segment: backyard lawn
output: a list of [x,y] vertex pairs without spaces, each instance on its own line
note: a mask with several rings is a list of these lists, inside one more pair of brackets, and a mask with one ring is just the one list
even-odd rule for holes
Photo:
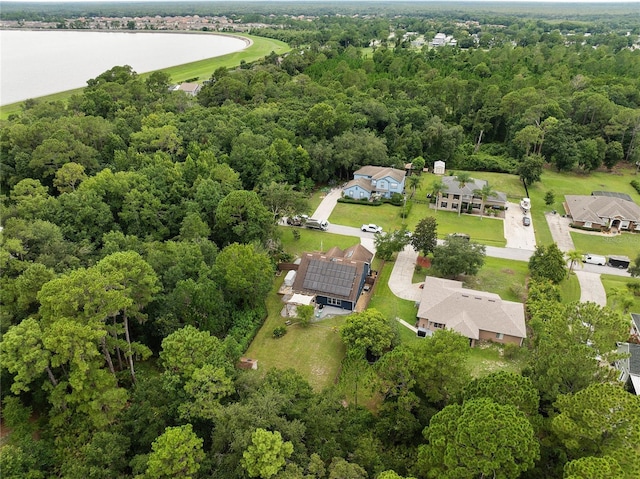
[[[373,296],[367,308],[375,308],[391,321],[395,321],[396,316],[400,318],[412,325],[415,323],[417,310],[413,301],[406,300],[399,298],[392,293],[388,285],[388,281],[395,263],[388,260],[379,272],[379,275],[373,292]],[[410,335],[416,335],[405,327],[400,328],[410,332]],[[376,269],[375,262],[372,269]]]
[[339,372],[341,363],[345,350],[338,331],[339,326],[344,322],[344,315],[323,320],[305,327],[293,324],[287,327],[287,334],[280,338],[276,339],[272,335],[274,328],[285,325],[285,319],[280,316],[280,312],[284,306],[277,292],[283,281],[284,274],[276,279],[272,290],[267,299],[268,317],[245,354],[247,357],[258,360],[258,369],[264,371],[274,367],[282,369],[292,368],[299,372],[310,383],[314,390],[319,391],[333,384]]

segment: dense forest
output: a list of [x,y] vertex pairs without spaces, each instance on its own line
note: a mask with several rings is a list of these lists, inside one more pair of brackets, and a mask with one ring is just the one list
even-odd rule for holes
[[[276,263],[289,259],[280,242],[276,225],[283,216],[308,212],[307,196],[316,186],[342,182],[363,165],[403,166],[414,159],[447,160],[447,168],[515,173],[528,183],[538,181],[544,168],[584,174],[640,162],[640,25],[638,15],[552,13],[539,16],[486,9],[408,13],[404,4],[396,14],[324,15],[305,21],[255,12],[255,20],[271,25],[251,32],[289,42],[295,49],[285,56],[270,55],[259,62],[214,71],[196,98],[169,89],[171,78],[159,71],[144,79],[124,64],[87,81],[84,91],[65,102],[25,101],[22,113],[0,122],[1,189],[0,314],[3,435],[0,466],[4,478],[333,478],[633,478],[640,472],[640,403],[615,381],[611,352],[628,331],[626,318],[593,304],[562,304],[556,286],[540,277],[528,283],[527,314],[532,333],[524,373],[500,372],[474,379],[465,363],[469,342],[452,331],[441,331],[429,340],[406,346],[395,338],[375,364],[368,364],[358,350],[345,357],[381,400],[375,409],[349,403],[333,388],[316,392],[296,371],[243,372],[234,367],[265,319],[265,298],[272,286]],[[457,39],[457,46],[431,47],[427,44],[439,31]],[[250,22],[242,1],[235,14]],[[377,320],[372,311],[362,313],[368,324]]]

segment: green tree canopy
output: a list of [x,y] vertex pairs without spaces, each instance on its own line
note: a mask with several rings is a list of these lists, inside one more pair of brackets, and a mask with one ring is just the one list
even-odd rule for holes
[[261,428],[257,428],[253,433],[251,439],[251,443],[243,454],[241,464],[247,471],[250,477],[259,477],[262,479],[268,479],[276,474],[284,465],[287,459],[293,452],[293,444],[288,441],[283,441],[281,434],[277,431],[271,432]]
[[143,477],[147,479],[159,479],[180,477],[186,479],[191,479],[199,471],[201,462],[205,457],[203,450],[203,441],[193,431],[191,424],[166,428],[164,433],[155,440],[152,445],[152,451],[148,459],[146,472]]
[[390,347],[393,336],[393,332],[386,318],[378,311],[374,309],[368,309],[362,312],[349,315],[340,330],[340,334],[347,347],[349,353],[360,357],[364,356],[369,352],[377,356],[381,356],[385,350]]

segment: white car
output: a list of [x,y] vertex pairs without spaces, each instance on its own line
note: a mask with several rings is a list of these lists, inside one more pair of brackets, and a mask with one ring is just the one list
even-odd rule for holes
[[378,226],[375,224],[363,224],[361,228],[362,231],[365,232],[378,233],[382,233],[382,227]]

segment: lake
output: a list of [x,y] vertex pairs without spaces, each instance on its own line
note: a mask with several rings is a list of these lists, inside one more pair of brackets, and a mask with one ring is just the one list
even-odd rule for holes
[[223,55],[244,49],[249,43],[237,37],[209,34],[118,32],[1,30],[0,35],[0,106],[28,99],[86,86],[87,80],[94,78],[114,66],[130,65],[137,74]]

